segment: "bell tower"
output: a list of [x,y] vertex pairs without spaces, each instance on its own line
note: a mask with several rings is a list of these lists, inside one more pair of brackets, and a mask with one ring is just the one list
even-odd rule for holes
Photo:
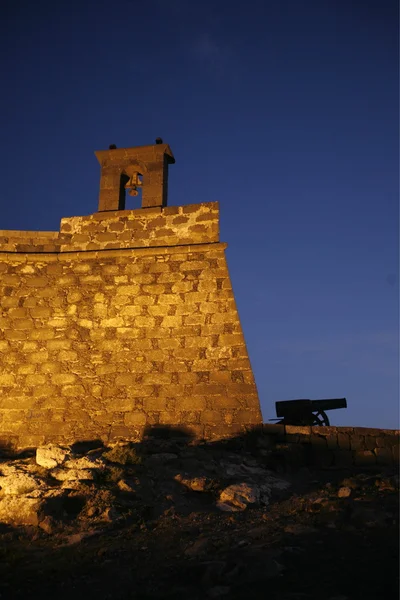
[[142,208],[163,207],[167,205],[168,170],[169,164],[175,164],[175,159],[168,144],[164,144],[161,138],[157,138],[154,145],[150,145],[127,148],[118,148],[111,144],[108,150],[95,151],[95,154],[101,166],[100,189],[98,211],[112,211],[125,209],[125,196],[126,192],[135,197],[142,189]]

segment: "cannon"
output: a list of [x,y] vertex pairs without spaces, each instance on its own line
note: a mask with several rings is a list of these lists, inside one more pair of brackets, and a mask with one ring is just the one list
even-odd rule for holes
[[289,425],[296,425],[329,426],[330,423],[325,411],[343,408],[347,408],[347,402],[345,397],[338,399],[316,399],[318,400],[302,399],[275,402],[277,419],[271,419],[271,421],[276,421],[279,423]]

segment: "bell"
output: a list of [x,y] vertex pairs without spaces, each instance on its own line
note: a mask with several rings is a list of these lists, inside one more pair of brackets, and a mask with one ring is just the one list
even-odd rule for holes
[[140,193],[139,192],[138,188],[142,186],[142,182],[140,178],[139,173],[135,172],[131,176],[129,180],[125,185],[124,187],[128,190],[128,194],[131,196],[136,196]]

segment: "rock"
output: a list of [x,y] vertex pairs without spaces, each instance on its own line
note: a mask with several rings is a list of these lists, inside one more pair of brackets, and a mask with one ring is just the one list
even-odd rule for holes
[[44,487],[44,484],[34,476],[21,470],[16,467],[10,466],[7,468],[2,467],[2,471],[4,475],[0,477],[0,486],[4,494],[8,496],[18,496],[26,494],[38,489],[40,487]]
[[390,477],[392,478],[385,478],[377,479],[375,482],[375,486],[381,491],[395,491],[398,487],[398,481],[396,482],[394,477]]
[[229,463],[225,461],[221,461],[221,466],[223,471],[226,476],[231,477],[250,478],[256,476],[260,477],[265,476],[268,472],[264,468],[255,466],[248,466],[245,464],[241,464]]
[[[221,510],[230,511],[244,510],[248,504],[261,504],[268,505],[269,501],[274,489],[284,490],[291,486],[289,482],[275,477],[265,470],[261,469],[262,473],[262,477],[257,478],[257,484],[252,479],[248,479],[244,482],[230,485],[220,493],[219,502],[217,505]],[[248,468],[253,469],[253,467]]]
[[81,481],[88,480],[94,480],[94,472],[90,469],[73,469],[75,468],[67,469],[63,469],[59,468],[53,470],[51,474],[54,478],[60,481],[70,481],[77,480]]
[[86,469],[101,469],[101,470],[105,469],[105,463],[100,459],[96,458],[92,458],[88,456],[85,456],[80,458],[67,460],[62,466],[68,469],[75,469],[79,470]]
[[109,507],[102,513],[101,518],[101,519],[111,523],[113,523],[120,519],[121,515],[120,514],[113,506]]
[[77,490],[81,491],[82,489],[82,482],[85,480],[81,480],[75,479],[77,480],[66,480],[62,481],[61,486],[61,490]]
[[180,475],[182,474],[178,474],[173,478],[180,483],[188,489],[192,491],[201,492],[207,492],[210,488],[211,482],[205,477],[195,477],[191,478]]
[[50,534],[54,533],[55,527],[55,523],[54,519],[50,516],[48,515],[39,523],[39,527],[48,534]]
[[[88,531],[77,532],[79,533],[72,534],[66,537],[65,542],[58,547],[65,547],[75,545],[80,543],[87,538],[95,535],[96,534],[95,530],[86,530]],[[97,552],[98,556],[102,556],[108,549],[102,548]]]
[[260,499],[260,490],[256,485],[252,485],[245,483],[241,483],[235,484],[229,486],[222,491],[219,496],[219,502],[217,502],[217,507],[224,511],[242,511],[246,509],[249,504],[257,504]]
[[137,489],[137,487],[140,483],[138,479],[125,478],[118,481],[117,486],[118,487],[120,491],[132,493],[136,493]]
[[39,515],[42,503],[41,498],[33,498],[25,496],[8,496],[0,501],[0,520],[1,522],[13,525],[32,525],[37,526],[39,522]]
[[338,497],[341,498],[346,498],[350,496],[352,492],[352,490],[350,487],[344,486],[345,487],[341,487],[338,491]]
[[58,446],[53,445],[49,444],[49,445],[42,447],[37,448],[36,453],[36,463],[41,466],[45,468],[50,469],[54,468],[63,463],[70,455],[69,451]]

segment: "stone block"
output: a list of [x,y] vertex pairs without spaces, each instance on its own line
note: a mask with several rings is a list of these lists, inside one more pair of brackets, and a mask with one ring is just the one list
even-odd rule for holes
[[83,385],[64,385],[61,390],[61,395],[74,398],[78,397],[86,395],[85,394],[85,389]]
[[240,409],[236,411],[234,418],[234,422],[240,424],[248,425],[252,425],[262,423],[262,419],[260,411],[249,409],[244,410]]
[[351,467],[354,463],[353,453],[349,450],[343,449],[334,450],[334,465],[338,467],[343,468]]
[[373,436],[368,435],[366,436],[365,437],[365,449],[373,451],[376,447],[376,438]]
[[354,464],[357,466],[367,467],[370,466],[375,466],[377,462],[376,456],[372,451],[368,450],[356,450],[354,453]]
[[376,457],[376,461],[378,465],[391,465],[393,462],[393,456],[390,448],[374,448],[374,453]]
[[195,411],[191,410],[193,411],[181,411],[180,416],[181,414],[181,423],[191,425],[195,424],[199,424],[200,426],[201,415],[201,411]]
[[311,434],[311,427],[309,426],[295,426],[285,425],[285,433],[289,434],[305,436],[310,436]]
[[0,386],[10,386],[14,385],[15,381],[15,376],[12,374],[1,374],[0,372]]
[[107,411],[114,412],[119,412],[123,413],[132,411],[134,408],[134,399],[130,397],[123,397],[117,397],[119,398],[111,397],[106,405]]
[[27,335],[27,332],[25,331],[9,329],[5,329],[7,330],[4,330],[4,336],[7,340],[14,341],[18,341],[26,339]]
[[318,467],[327,468],[331,467],[334,463],[334,451],[322,446],[316,445],[311,446],[311,451],[310,455],[312,463],[313,464]]
[[146,424],[147,420],[146,414],[143,412],[136,411],[132,412],[126,412],[124,415],[124,422],[126,426],[143,426]]
[[36,365],[28,364],[26,365],[22,365],[18,367],[17,368],[17,373],[20,375],[25,375],[32,374],[36,372]]
[[350,446],[353,451],[365,450],[365,440],[364,436],[354,433],[350,438]]
[[30,333],[29,335],[30,339],[35,340],[52,340],[55,336],[55,332],[53,329],[47,328],[41,328],[39,329],[33,329]]
[[223,412],[220,410],[202,410],[201,415],[201,423],[210,425],[212,426],[221,424],[223,421]]
[[285,434],[285,438],[284,438],[286,443],[294,444],[298,444],[301,442],[302,436],[295,434]]
[[263,433],[268,435],[275,436],[280,436],[280,437],[284,436],[285,432],[285,425],[282,424],[264,423],[263,422],[262,427]]
[[68,350],[63,350],[59,352],[58,357],[59,360],[64,362],[75,362],[79,360],[78,353],[74,351]]
[[18,319],[13,322],[13,327],[17,330],[31,330],[34,328],[34,324],[32,320],[30,319]]
[[44,373],[59,373],[61,369],[61,367],[59,363],[53,362],[46,362],[46,361],[41,364],[40,365],[40,371]]
[[125,439],[130,440],[135,439],[135,437],[140,438],[140,430],[136,431],[133,425],[112,425],[109,436],[109,442],[114,442],[120,440],[118,439],[125,440]]
[[42,374],[28,374],[26,377],[25,381],[25,385],[30,386],[44,385],[46,383],[47,379],[46,375]]
[[0,398],[0,409],[5,409],[3,410],[11,409],[28,410],[33,409],[38,402],[38,400],[32,396],[28,395],[10,396],[3,393]]
[[338,448],[338,436],[335,434],[331,434],[333,435],[327,435],[326,438],[327,445],[328,449],[334,449]]
[[171,411],[169,410],[165,410],[167,411],[161,411],[159,414],[159,419],[158,423],[161,425],[173,425],[177,426],[181,424],[182,422],[181,414],[180,412],[175,410]]
[[175,407],[176,405],[177,410],[182,411],[187,411],[200,410],[205,411],[207,405],[207,401],[205,396],[198,396],[190,395],[189,397],[183,396],[176,398]]
[[149,411],[165,411],[167,402],[166,398],[158,397],[152,397],[150,396],[143,399],[143,407],[146,412]]
[[312,446],[320,448],[326,448],[327,450],[327,444],[326,437],[324,436],[312,434],[310,438],[310,443],[311,441]]
[[339,432],[338,435],[338,445],[341,450],[350,450],[350,438],[348,434],[346,433]]
[[227,385],[227,384],[231,384],[232,378],[232,372],[227,370],[225,371],[210,371],[209,380],[211,384],[213,383]]
[[238,333],[234,334],[223,334],[219,336],[218,344],[221,346],[238,346],[243,345],[245,344],[243,335],[241,333]]

